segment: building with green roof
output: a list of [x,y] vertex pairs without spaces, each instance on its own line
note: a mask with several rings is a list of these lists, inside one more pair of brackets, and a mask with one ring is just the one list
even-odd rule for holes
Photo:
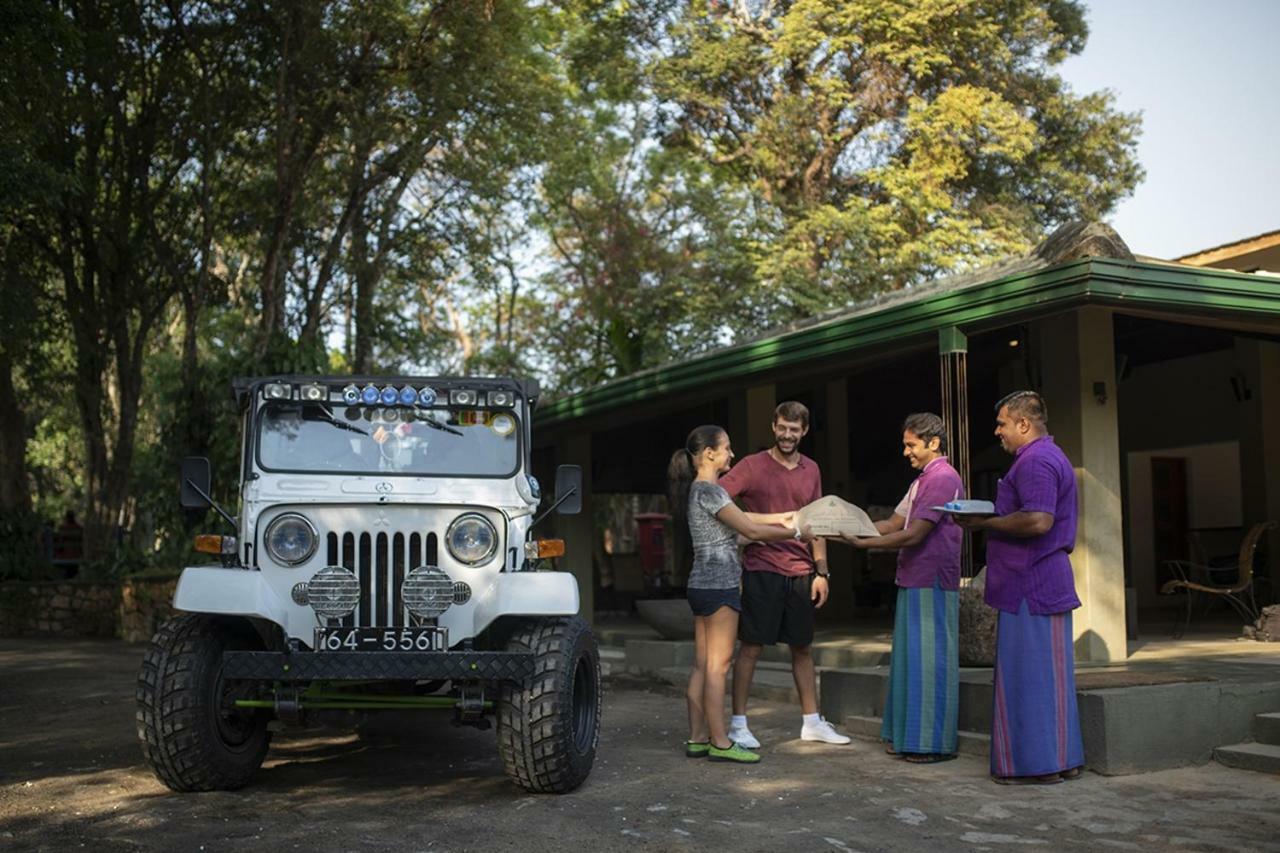
[[[1145,633],[1167,632],[1181,598],[1160,595],[1172,560],[1202,561],[1234,550],[1251,523],[1280,517],[1280,325],[1280,278],[1135,257],[1107,226],[1075,224],[1063,227],[1029,255],[879,297],[680,362],[653,368],[575,394],[545,399],[537,415],[535,458],[540,472],[564,462],[584,465],[584,514],[556,521],[570,551],[563,563],[579,577],[584,613],[623,608],[643,592],[628,519],[608,519],[607,507],[657,508],[669,457],[696,424],[719,423],[728,429],[739,457],[770,445],[773,407],[782,400],[799,399],[812,411],[811,429],[800,448],[822,467],[825,490],[877,513],[895,506],[914,474],[901,457],[901,418],[914,411],[939,411],[952,427],[953,456],[967,463],[971,496],[992,499],[997,479],[1010,462],[993,438],[993,404],[1009,391],[1031,387],[1046,398],[1054,438],[1076,465],[1080,483],[1080,527],[1073,559],[1082,606],[1075,619],[1078,660],[1104,662],[1126,657],[1126,608]],[[892,556],[829,547],[834,584],[819,624],[831,627],[873,617],[892,600]],[[1280,538],[1273,533],[1258,556],[1258,593],[1266,599],[1280,583]],[[676,576],[686,570],[680,532],[673,531]]]

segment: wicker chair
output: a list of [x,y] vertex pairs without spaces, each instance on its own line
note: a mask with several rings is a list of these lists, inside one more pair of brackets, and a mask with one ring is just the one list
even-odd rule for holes
[[1189,627],[1193,617],[1196,595],[1225,600],[1247,624],[1256,621],[1259,615],[1255,594],[1253,563],[1259,541],[1266,532],[1278,526],[1277,521],[1265,521],[1252,526],[1241,543],[1235,578],[1231,583],[1216,583],[1213,575],[1221,575],[1225,567],[1211,566],[1184,560],[1171,560],[1164,563],[1175,577],[1163,584],[1161,594],[1185,593],[1187,605],[1186,616],[1180,627],[1175,625],[1173,637],[1181,637]]

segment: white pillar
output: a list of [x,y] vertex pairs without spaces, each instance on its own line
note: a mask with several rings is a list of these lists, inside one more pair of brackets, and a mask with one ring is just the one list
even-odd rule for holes
[[1106,663],[1127,659],[1119,433],[1112,311],[1096,306],[1089,306],[1070,313],[1046,319],[1037,324],[1050,432],[1075,467],[1078,487],[1079,515],[1076,546],[1071,558],[1077,591],[1083,606],[1073,614],[1076,659],[1081,662]]

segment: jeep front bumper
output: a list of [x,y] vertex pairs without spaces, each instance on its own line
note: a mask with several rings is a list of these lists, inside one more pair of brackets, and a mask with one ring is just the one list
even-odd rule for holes
[[388,681],[448,679],[457,680],[522,681],[534,675],[534,656],[532,652],[455,651],[445,652],[294,652],[227,651],[223,657],[223,677],[228,679],[282,682],[337,681]]

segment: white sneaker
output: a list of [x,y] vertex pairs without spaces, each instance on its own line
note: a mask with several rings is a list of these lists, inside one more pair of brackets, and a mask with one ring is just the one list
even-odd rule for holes
[[732,741],[747,749],[759,749],[761,745],[757,738],[756,738],[745,725],[740,727],[730,727],[727,733],[727,737]]
[[829,722],[820,717],[818,722],[812,724],[806,723],[802,725],[801,739],[805,741],[815,741],[841,745],[851,743],[851,738],[837,732]]

